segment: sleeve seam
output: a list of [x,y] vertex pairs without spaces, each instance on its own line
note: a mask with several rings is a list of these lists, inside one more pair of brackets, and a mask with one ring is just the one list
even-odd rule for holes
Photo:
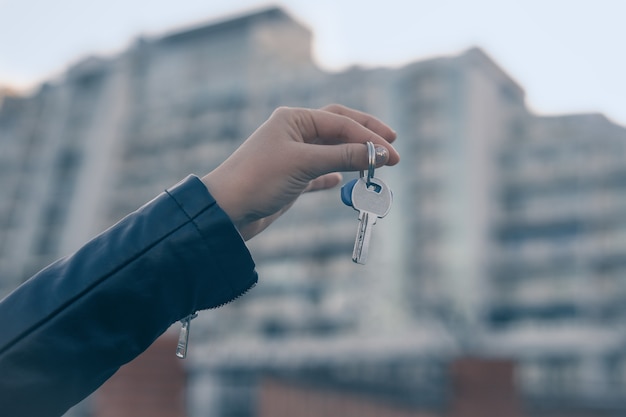
[[[139,258],[151,250],[170,236],[178,231],[192,221],[185,211],[188,220],[179,225],[147,245],[141,250],[127,258],[124,262],[117,265],[112,269],[96,279],[89,285],[75,295],[64,302],[56,309],[14,337],[11,341],[7,341],[5,346],[0,348],[0,354],[3,354],[11,348],[16,346],[23,338],[49,323],[81,299],[86,296],[110,278]],[[198,214],[206,210],[210,207],[207,207]]]
[[[167,189],[166,192],[175,202],[181,210],[187,217],[189,221],[194,227],[204,243],[208,250],[213,250],[212,246],[207,240],[200,226],[196,223],[195,219],[207,211],[215,207],[220,207],[215,200],[209,205],[203,209],[198,212],[195,216],[191,216],[175,196],[171,194]],[[219,270],[218,276],[223,277],[226,272],[224,267],[217,258],[213,263]],[[226,283],[231,293],[231,298],[236,298],[236,293],[228,279]]]

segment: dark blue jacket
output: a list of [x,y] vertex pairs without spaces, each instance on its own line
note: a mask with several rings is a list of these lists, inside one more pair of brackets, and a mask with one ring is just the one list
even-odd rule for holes
[[217,307],[230,301],[247,291],[258,280],[254,264],[244,243],[234,226],[197,177],[191,175],[92,240],[75,253],[50,265],[22,285],[0,302],[0,416],[13,417],[59,416],[96,389],[123,365],[140,354],[173,323],[199,310]]

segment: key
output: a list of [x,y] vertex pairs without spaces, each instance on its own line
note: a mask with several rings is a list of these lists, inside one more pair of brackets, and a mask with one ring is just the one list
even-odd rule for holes
[[[386,216],[390,210],[392,204],[393,196],[389,187],[380,179],[372,177],[367,179],[362,177],[354,183],[352,190],[351,199],[352,207],[359,212],[359,223],[352,258],[353,262],[360,264],[365,264],[367,260],[369,249],[369,244],[371,237],[372,228],[379,218]],[[369,179],[369,186],[366,184]]]

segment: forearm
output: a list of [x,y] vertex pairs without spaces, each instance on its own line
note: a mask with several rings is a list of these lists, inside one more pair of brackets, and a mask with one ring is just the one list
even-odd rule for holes
[[0,337],[0,410],[8,415],[61,415],[65,410],[97,388],[123,364],[131,360],[144,350],[174,322],[198,310],[219,306],[240,295],[256,282],[254,265],[241,238],[226,215],[218,206],[197,178],[189,178],[132,214],[87,244],[75,254],[52,265],[31,279],[0,303],[0,315],[3,319],[3,331]]

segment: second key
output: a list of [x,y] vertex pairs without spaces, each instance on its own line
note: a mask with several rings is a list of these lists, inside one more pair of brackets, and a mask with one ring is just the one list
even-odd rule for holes
[[368,184],[366,179],[363,177],[356,181],[352,190],[352,205],[355,210],[359,211],[359,221],[352,259],[355,263],[364,264],[366,263],[369,251],[369,247],[373,225],[376,224],[377,220],[387,215],[390,210],[393,199],[392,193],[388,186],[381,180],[377,178],[370,178]]

